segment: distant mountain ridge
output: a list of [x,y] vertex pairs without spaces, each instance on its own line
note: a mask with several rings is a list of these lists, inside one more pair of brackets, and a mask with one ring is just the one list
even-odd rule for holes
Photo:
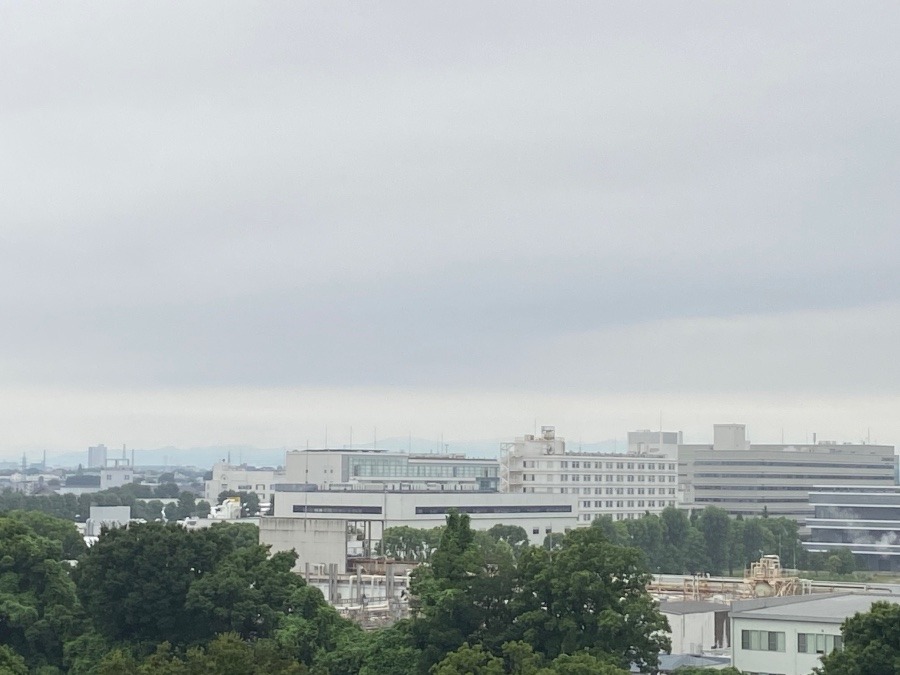
[[[306,447],[260,448],[248,445],[225,445],[217,446],[182,448],[171,446],[152,449],[134,448],[135,465],[140,466],[195,466],[201,468],[208,468],[218,461],[224,460],[236,464],[244,463],[254,466],[275,466],[284,465],[285,452]],[[441,454],[441,441],[412,437],[390,437],[377,440],[377,449],[395,452],[410,452],[416,454]],[[499,458],[501,444],[505,439],[443,441],[443,452],[485,458]],[[87,448],[81,451],[48,452],[48,465],[56,467],[74,467],[87,465]],[[625,452],[623,441],[605,440],[597,442],[583,443],[567,441],[567,450],[571,452]],[[373,442],[336,445],[331,449],[372,449]],[[122,449],[108,448],[107,458],[122,457]],[[31,452],[28,456],[29,465],[40,460],[42,455]],[[132,451],[126,448],[125,455],[130,460]]]

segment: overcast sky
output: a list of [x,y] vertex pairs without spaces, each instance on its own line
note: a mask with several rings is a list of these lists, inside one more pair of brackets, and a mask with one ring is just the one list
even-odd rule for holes
[[144,447],[246,443],[263,447],[322,444],[326,425],[338,443],[343,429],[379,429],[379,435],[498,439],[529,432],[536,420],[573,439],[621,438],[632,428],[683,428],[688,441],[709,441],[713,422],[747,422],[753,441],[824,439],[900,442],[900,7],[895,3],[367,3],[228,3],[0,3],[0,454],[85,447],[96,442]]

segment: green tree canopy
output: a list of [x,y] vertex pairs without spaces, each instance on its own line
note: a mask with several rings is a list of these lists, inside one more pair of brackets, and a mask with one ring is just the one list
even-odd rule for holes
[[[216,576],[219,566],[236,550],[259,549],[246,555],[260,563],[265,556],[265,549],[252,542],[242,542],[243,548],[237,546],[241,533],[230,532],[231,525],[221,525],[193,532],[176,525],[153,522],[105,531],[74,571],[79,595],[97,630],[108,640],[157,644],[166,641],[176,646],[211,637],[216,630],[231,630],[246,607],[247,595],[228,595],[227,588],[235,583],[231,573],[238,574],[229,564]],[[214,616],[205,613],[199,600],[187,605],[192,584],[199,582],[209,575],[221,581],[221,587],[204,580],[202,588],[216,596],[221,605]],[[283,556],[273,563],[266,562],[266,569],[279,572],[286,563]],[[254,568],[245,572],[252,577],[260,571]],[[284,576],[280,574],[278,581],[286,584]],[[256,598],[261,591],[257,589],[251,595]],[[292,576],[299,584],[303,582],[299,577]],[[205,621],[197,621],[198,613]]]
[[656,604],[646,591],[650,576],[637,549],[616,546],[609,543],[600,528],[589,527],[575,530],[566,535],[560,550],[553,554],[533,548],[526,556],[520,575],[523,591],[517,594],[513,604],[517,628],[522,631],[520,637],[548,658],[588,650],[596,654],[611,654],[622,668],[634,663],[655,667],[660,650],[668,649],[670,643],[660,634],[669,627]]
[[820,675],[895,675],[900,672],[900,604],[891,602],[875,602],[868,613],[859,613],[845,620],[842,626],[843,649],[834,651],[822,659],[822,666],[815,671]]
[[[82,624],[74,586],[68,574],[66,565],[62,561],[62,544],[37,534],[19,518],[0,517],[0,643],[22,658],[32,668],[43,666],[58,666],[62,665],[64,644],[81,630]],[[13,656],[5,652],[3,657],[11,664],[19,663]],[[8,665],[14,671],[16,665]],[[42,520],[39,525],[48,525]]]

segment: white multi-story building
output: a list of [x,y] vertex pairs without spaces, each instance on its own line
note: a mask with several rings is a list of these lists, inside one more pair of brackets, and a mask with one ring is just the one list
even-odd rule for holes
[[271,468],[256,468],[245,464],[233,465],[225,461],[220,461],[213,465],[210,479],[205,481],[204,494],[206,501],[213,505],[218,504],[218,496],[223,492],[228,491],[256,493],[261,502],[270,502],[277,483],[285,482],[285,474],[283,470]]
[[734,667],[746,674],[807,675],[821,664],[821,657],[842,646],[841,623],[856,613],[869,611],[873,603],[879,601],[899,603],[900,597],[893,595],[845,594],[821,594],[766,598],[734,602],[731,613],[732,659]]
[[[554,427],[544,426],[539,436],[529,435],[501,445],[501,490],[510,493],[522,493],[571,495],[577,499],[578,523],[585,524],[605,514],[616,520],[637,519],[647,513],[656,514],[677,503],[677,459],[658,453],[627,454],[568,452],[563,438],[556,436]],[[660,433],[656,431],[657,447]],[[636,439],[636,449],[641,447]]]

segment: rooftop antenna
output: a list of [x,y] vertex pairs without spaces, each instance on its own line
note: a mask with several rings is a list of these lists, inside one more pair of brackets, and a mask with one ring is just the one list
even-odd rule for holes
[[377,427],[373,427],[373,449],[377,449]]
[[349,435],[349,448],[352,449],[353,447],[353,430],[352,426],[350,426]]
[[131,465],[133,469],[135,465],[135,450],[136,449],[132,448],[131,455]]
[[408,453],[412,454],[411,453],[411,432],[410,430],[408,437]]
[[328,428],[326,424],[325,429],[325,437],[324,441],[325,449],[329,448],[328,447]]
[[45,473],[47,467],[46,458],[47,453],[45,448],[43,452],[42,469]]
[[659,439],[660,451],[662,451],[663,441],[662,411],[660,409],[659,418]]

